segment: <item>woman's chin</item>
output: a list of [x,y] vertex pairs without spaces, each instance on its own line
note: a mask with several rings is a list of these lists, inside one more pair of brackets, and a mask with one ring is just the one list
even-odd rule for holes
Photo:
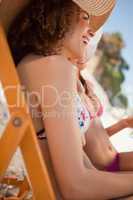
[[80,70],[82,70],[86,68],[87,67],[87,63],[85,62],[77,62],[77,64]]

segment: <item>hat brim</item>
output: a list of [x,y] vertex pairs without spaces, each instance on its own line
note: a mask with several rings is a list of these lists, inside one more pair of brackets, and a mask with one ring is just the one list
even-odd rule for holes
[[88,13],[90,17],[90,26],[93,30],[95,32],[103,25],[110,15],[115,5],[116,1],[117,0],[74,0],[72,1],[80,7],[80,8]]
[[98,16],[103,15],[110,11],[114,6],[116,2],[116,0],[72,0],[73,2],[79,6],[82,10],[86,11],[89,15]]
[[90,16],[90,24],[89,24],[93,32],[96,32],[102,25],[103,27],[103,25],[109,17],[113,9],[113,7],[111,10],[104,14],[99,16]]

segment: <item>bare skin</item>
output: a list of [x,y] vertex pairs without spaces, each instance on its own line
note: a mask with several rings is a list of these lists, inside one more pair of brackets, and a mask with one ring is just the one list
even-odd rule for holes
[[[98,118],[94,120],[91,123],[90,129],[86,132],[86,145],[84,149],[87,154],[96,167],[97,167],[100,169],[104,169],[114,158],[117,152],[114,147],[111,143],[107,132],[102,125],[100,119]],[[120,170],[123,171],[133,171],[133,152],[127,152],[123,153],[120,153]],[[93,135],[92,133],[93,131]]]

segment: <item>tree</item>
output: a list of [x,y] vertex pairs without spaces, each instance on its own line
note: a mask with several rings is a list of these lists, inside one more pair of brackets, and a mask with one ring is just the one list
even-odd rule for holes
[[102,51],[102,54],[100,62],[94,74],[96,78],[100,83],[103,87],[105,91],[106,91],[111,103],[116,106],[123,107],[127,107],[128,105],[128,101],[127,97],[122,94],[122,91],[121,86],[125,79],[125,75],[124,72],[125,70],[129,70],[129,66],[126,61],[123,57],[122,54],[122,50],[125,46],[122,36],[120,33],[115,33],[107,34],[108,33],[104,34],[100,42],[98,47],[98,51]]

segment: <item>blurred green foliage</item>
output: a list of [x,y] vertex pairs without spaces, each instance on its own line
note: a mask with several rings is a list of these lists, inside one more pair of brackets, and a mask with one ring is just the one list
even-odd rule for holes
[[125,46],[124,41],[121,34],[117,32],[116,33],[106,34],[108,33],[104,34],[99,44],[98,49],[98,50],[102,52],[102,54],[100,62],[98,67],[97,68],[95,73],[94,74],[96,78],[100,83],[104,89],[107,93],[110,101],[112,105],[126,108],[128,105],[128,101],[127,97],[122,94],[121,86],[125,79],[125,70],[129,70],[129,66],[126,61],[123,57],[122,54],[122,50]]

